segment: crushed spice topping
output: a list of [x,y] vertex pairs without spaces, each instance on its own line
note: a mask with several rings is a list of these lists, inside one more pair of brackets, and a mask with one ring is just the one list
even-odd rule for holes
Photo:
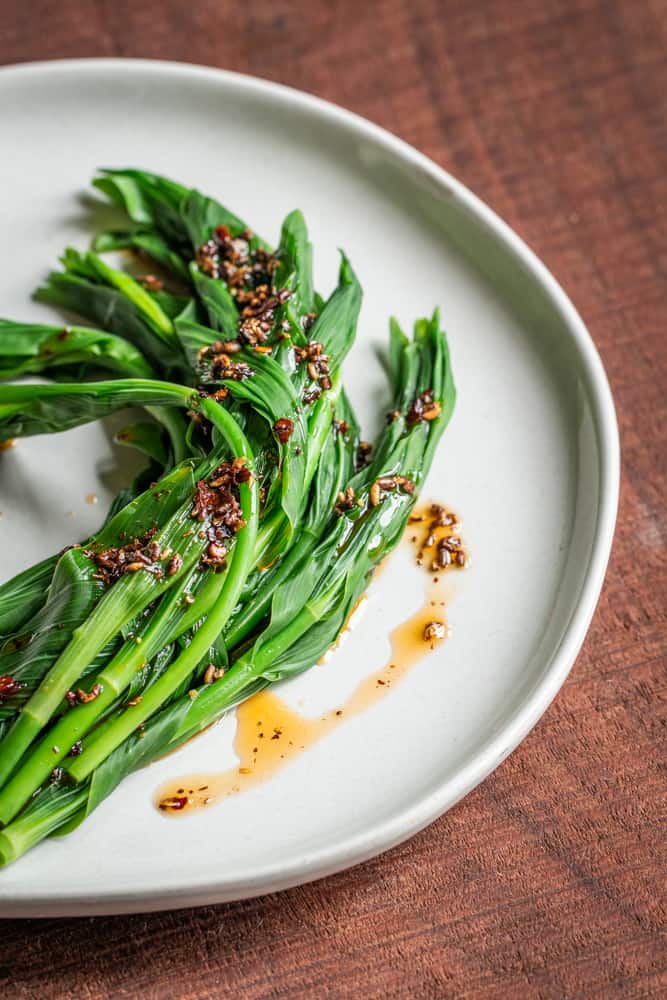
[[254,376],[255,372],[251,366],[244,362],[234,362],[225,352],[212,356],[211,372],[215,377],[232,381],[243,381]]
[[[331,388],[329,355],[325,354],[323,346],[319,341],[310,341],[305,347],[295,346],[294,353],[297,364],[306,364],[308,373],[312,381],[316,383],[315,387],[304,394],[304,402],[308,403],[319,397],[321,391],[325,391]],[[305,398],[315,392],[311,400]]]
[[435,620],[426,624],[423,635],[424,641],[429,642],[433,644],[437,641],[444,639],[446,636],[446,628],[445,623]]
[[89,693],[80,687],[75,691],[68,691],[64,697],[70,707],[75,707],[76,705],[89,703],[95,700],[103,691],[103,684],[96,683]]
[[112,547],[99,551],[88,549],[83,551],[95,564],[98,570],[92,576],[107,585],[115,583],[125,573],[132,573],[144,570],[160,578],[164,575],[159,561],[161,554],[159,544],[151,540],[156,533],[154,528],[149,530],[139,537],[119,547]]
[[346,511],[354,508],[358,503],[353,487],[348,486],[345,491],[341,491],[338,493],[337,502],[334,508],[335,515],[341,516]]
[[317,386],[312,389],[305,391],[302,398],[305,405],[310,405],[316,401],[321,395],[321,389]]
[[203,682],[208,685],[221,678],[225,672],[223,668],[217,668],[214,663],[210,663],[207,668],[203,676]]
[[373,446],[370,442],[364,441],[360,441],[357,449],[356,460],[356,469],[358,471],[367,466],[370,462]]
[[429,422],[436,419],[441,413],[441,405],[433,396],[432,389],[427,389],[414,399],[407,414],[407,421],[408,425],[413,425],[421,421]]
[[279,263],[276,255],[264,249],[251,247],[252,233],[248,228],[234,237],[228,226],[217,226],[210,239],[198,248],[196,256],[197,263],[204,274],[211,278],[224,280],[240,314],[238,341],[240,345],[256,346],[267,339],[271,331],[277,309],[293,295],[288,289],[277,291],[272,280]]
[[183,564],[182,556],[178,553],[173,554],[171,557],[167,565],[167,575],[172,576],[176,574],[181,568]]
[[[220,387],[211,392],[208,387],[198,386],[197,391],[199,398],[213,399],[217,402],[222,402],[229,394],[229,390],[225,387]],[[210,432],[210,422],[199,413],[199,420],[197,420],[192,411],[188,411],[188,415],[194,422],[199,422],[200,425],[206,425],[207,432]]]
[[228,542],[245,524],[238,496],[238,486],[249,481],[251,477],[245,458],[241,457],[217,466],[208,481],[201,480],[197,482],[196,491],[191,512],[192,518],[201,522],[208,521],[208,525],[203,534],[209,544],[201,559],[204,564],[217,568],[224,566],[228,550]]
[[291,298],[293,293],[287,289],[277,290],[271,285],[263,285],[251,292],[240,293],[235,296],[237,303],[243,305],[239,330],[239,341],[252,347],[267,340],[273,326],[277,309]]
[[425,512],[411,514],[409,524],[423,523],[425,527],[425,533],[418,547],[417,562],[421,565],[426,563],[430,572],[437,573],[450,569],[464,569],[469,563],[469,557],[460,534],[461,526],[457,516],[441,504],[432,503]]
[[198,249],[196,255],[197,264],[208,277],[216,279],[222,278],[229,284],[233,283],[243,286],[249,282],[250,273],[255,279],[252,284],[262,284],[269,276],[269,267],[265,262],[263,268],[260,262],[264,258],[273,256],[263,251],[252,251],[250,243],[254,235],[250,229],[246,229],[233,236],[228,226],[220,225],[215,228],[210,239],[202,244]]
[[406,477],[400,476],[387,476],[378,478],[371,487],[369,497],[372,506],[378,506],[386,493],[394,492],[400,488],[404,493],[413,494],[415,490],[415,485],[411,480]]
[[238,340],[232,340],[220,341],[218,340],[207,346],[202,347],[198,352],[198,360],[202,361],[207,356],[221,353],[230,354],[238,353],[242,350],[243,346]]

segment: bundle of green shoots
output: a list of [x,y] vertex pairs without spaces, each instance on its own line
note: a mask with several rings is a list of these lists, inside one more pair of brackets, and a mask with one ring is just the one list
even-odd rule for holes
[[[286,216],[275,252],[218,202],[157,175],[137,170],[108,170],[93,183],[128,215],[127,231],[99,233],[89,254],[69,249],[36,297],[94,325],[59,327],[0,321],[0,379],[40,375],[41,383],[0,384],[0,441],[72,428],[128,407],[142,407],[148,416],[118,435],[148,457],[146,469],[117,496],[99,533],[29,568],[0,587],[0,863],[10,863],[47,836],[71,831],[131,772],[174,749],[262,688],[310,667],[334,643],[377,565],[399,540],[456,399],[439,313],[416,322],[411,340],[391,320],[388,356],[391,410],[374,448],[360,447],[359,427],[341,380],[341,367],[355,337],[362,292],[349,261],[342,255],[337,287],[325,301],[313,289],[311,246],[301,212]],[[112,267],[98,254],[127,248],[163,276],[137,278]]]

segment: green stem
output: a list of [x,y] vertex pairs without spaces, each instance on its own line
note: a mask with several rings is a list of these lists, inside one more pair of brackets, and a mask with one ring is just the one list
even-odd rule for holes
[[[340,371],[333,377],[332,388],[322,394],[308,423],[308,443],[303,488],[303,507],[307,502],[310,488],[326,438],[331,431],[335,404],[339,397],[342,387]],[[257,564],[261,567],[270,556],[275,538],[286,526],[286,518],[282,509],[278,508],[263,521],[258,533],[256,557]]]
[[9,827],[0,832],[0,864],[7,864],[21,856],[56,829],[61,826],[85,804],[88,794],[88,788],[73,788],[59,800],[48,804],[47,808],[40,807],[34,811],[30,809]]
[[255,595],[252,600],[247,601],[231,622],[224,635],[225,641],[228,649],[232,649],[238,645],[267,614],[273,598],[281,584],[287,580],[296,565],[302,562],[313,551],[318,537],[306,528],[299,538],[298,544],[291,548],[281,562],[270,583],[260,596]]
[[207,615],[215,604],[225,581],[224,573],[210,573],[194,595],[193,603],[184,608],[166,642],[171,642],[185,633]]
[[[183,554],[183,565],[179,572],[160,581],[143,573],[123,578],[114,588],[106,593],[86,622],[73,631],[71,640],[26,704],[11,729],[0,743],[0,787],[6,782],[24,753],[59,706],[68,689],[76,682],[82,670],[130,618],[179,580],[197,556],[198,552],[195,541],[188,543],[189,563]],[[131,396],[130,387],[143,392],[147,397],[156,396],[163,402],[188,407],[193,404],[192,390],[182,386],[149,380],[138,380],[125,383],[104,383],[75,385],[67,389],[76,394],[94,391],[96,385],[112,385],[122,396],[124,389]],[[172,517],[159,536],[162,547],[182,548],[182,520],[189,515],[189,503]],[[212,404],[219,413],[217,418],[221,428],[225,427],[232,436],[240,433],[233,418],[216,404]],[[7,386],[4,391],[5,397],[12,392],[20,398],[22,389],[30,390],[35,387]],[[42,386],[45,395],[56,394],[59,387]]]
[[158,304],[144,288],[127,273],[112,268],[104,261],[92,253],[87,256],[98,275],[110,285],[114,287],[136,306],[159,336],[171,346],[177,345],[173,324],[170,319]]
[[64,714],[34,749],[24,764],[11,778],[0,793],[0,823],[8,824],[34,792],[49,776],[54,768],[66,757],[75,743],[86,735],[99,719],[114,703],[131,682],[136,673],[145,666],[168,641],[168,632],[173,629],[174,616],[178,616],[181,606],[181,588],[174,588],[165,597],[160,608],[144,626],[139,635],[128,641],[92,683],[102,689],[93,701],[79,705]]
[[157,407],[149,405],[145,407],[146,411],[163,426],[168,433],[172,448],[174,465],[178,465],[191,454],[186,441],[186,426],[181,414],[170,407]]
[[[249,482],[239,487],[240,502],[246,524],[237,534],[225,580],[217,600],[206,620],[197,631],[190,643],[159,680],[151,686],[136,706],[128,707],[106,733],[70,765],[67,770],[73,779],[80,782],[147,718],[160,708],[164,702],[190,675],[214,643],[236,605],[244,583],[252,567],[257,527],[258,505],[258,488],[254,474]],[[221,431],[236,456],[246,458],[248,465],[252,468],[252,453],[246,438],[231,416],[212,400],[202,400],[201,405],[202,411]]]
[[288,625],[265,643],[253,657],[252,651],[242,657],[215,683],[200,690],[191,710],[171,742],[172,747],[178,745],[191,735],[205,727],[225,709],[228,704],[235,700],[247,685],[255,681],[315,623],[324,616],[340,593],[340,580],[338,583],[303,608]]
[[[200,551],[200,546],[191,540],[180,572],[160,580],[145,573],[124,577],[104,595],[87,620],[73,631],[71,640],[23,708],[12,728],[0,744],[0,785],[5,783],[24,753],[58,708],[69,689],[75,684],[84,668],[122,628],[124,624],[165,591],[176,584],[190,568]],[[183,523],[190,510],[189,503],[181,517],[174,519],[170,530],[158,536],[165,547],[175,548],[182,533]]]
[[313,479],[327,435],[330,431],[333,419],[334,408],[342,390],[341,371],[337,371],[332,380],[332,387],[321,395],[317,402],[308,427],[308,444],[304,482],[304,498]]

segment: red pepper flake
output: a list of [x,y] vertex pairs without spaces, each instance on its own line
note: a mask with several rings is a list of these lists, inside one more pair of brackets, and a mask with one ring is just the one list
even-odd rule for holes
[[294,424],[289,418],[280,418],[275,423],[273,428],[277,438],[283,444],[287,443],[294,430]]
[[22,686],[20,682],[10,674],[5,674],[0,676],[0,702],[4,699],[12,696],[20,691]]
[[189,800],[187,796],[169,796],[159,801],[159,809],[163,811],[179,811],[184,809],[188,804]]

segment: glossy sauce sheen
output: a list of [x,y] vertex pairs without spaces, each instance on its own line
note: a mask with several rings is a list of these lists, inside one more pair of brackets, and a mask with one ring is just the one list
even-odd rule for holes
[[[423,547],[428,531],[430,504],[415,511],[406,531],[406,538],[416,548],[418,562],[429,570],[424,606],[393,630],[390,636],[391,652],[389,660],[380,670],[363,680],[344,703],[319,718],[309,719],[298,714],[271,689],[259,693],[236,708],[237,724],[234,748],[239,760],[238,765],[223,772],[189,774],[163,783],[157,791],[155,803],[162,814],[171,817],[188,815],[268,779],[286,764],[347,719],[362,712],[389,692],[404,675],[429,652],[443,642],[447,635],[445,611],[445,571],[432,572],[430,554],[441,537],[453,532],[450,528],[434,530],[435,542],[427,551]],[[436,623],[438,636],[425,638],[426,629]],[[362,598],[350,617],[351,619],[366,598]]]

